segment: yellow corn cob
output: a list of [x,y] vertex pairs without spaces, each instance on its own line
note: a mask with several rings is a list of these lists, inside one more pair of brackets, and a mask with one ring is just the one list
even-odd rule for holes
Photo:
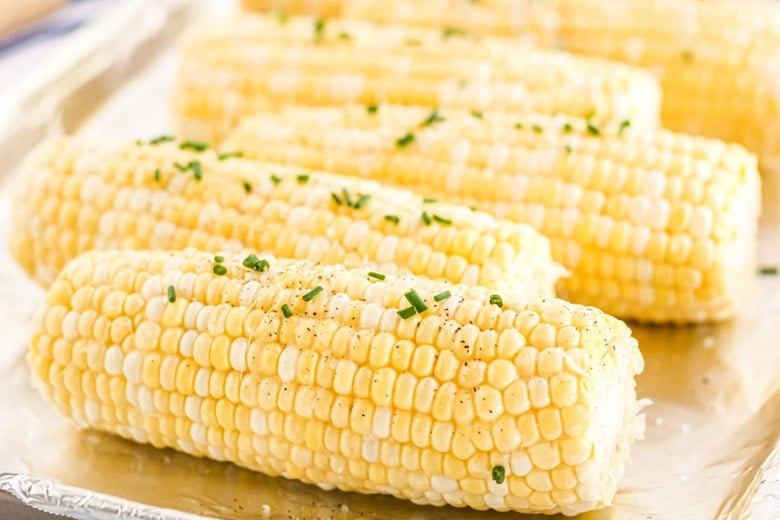
[[645,71],[593,58],[579,58],[565,53],[525,48],[508,39],[490,38],[476,39],[440,31],[376,25],[364,22],[326,21],[295,17],[281,22],[274,16],[249,16],[194,30],[183,44],[181,63],[173,99],[174,111],[181,134],[193,138],[216,142],[243,116],[283,104],[342,105],[349,102],[376,103],[381,101],[432,106],[455,106],[471,110],[502,109],[517,111],[531,109],[549,113],[560,112],[583,116],[594,113],[598,119],[616,121],[631,119],[637,127],[656,127],[660,102],[658,85]]
[[[423,504],[469,506],[477,509],[577,513],[610,504],[633,442],[644,431],[633,380],[644,362],[626,324],[595,309],[555,300],[532,300],[506,293],[500,303],[484,288],[452,285],[414,277],[374,279],[365,271],[296,260],[272,260],[263,274],[241,266],[244,255],[224,256],[225,275],[214,274],[214,254],[189,250],[183,252],[133,251],[90,252],[77,258],[62,271],[34,320],[30,363],[45,396],[77,423],[157,446],[232,462],[270,475],[298,479],[328,489],[389,494]],[[410,290],[423,299],[428,309],[404,319],[398,312],[410,308]]]
[[[89,249],[133,248],[182,249],[189,246],[204,249],[251,248],[281,256],[357,266],[371,264],[379,271],[409,273],[505,290],[527,290],[529,295],[550,296],[560,271],[551,258],[549,242],[531,228],[447,204],[426,204],[420,195],[350,178],[310,172],[231,158],[221,162],[213,151],[198,153],[179,149],[175,144],[147,145],[114,145],[91,143],[66,138],[44,144],[30,159],[21,191],[14,204],[10,249],[21,265],[41,283],[48,284],[67,261]],[[187,165],[196,160],[202,179],[198,181],[192,168],[182,173],[175,165]],[[387,214],[399,218],[397,223],[386,218]]]
[[[326,14],[364,20],[401,23],[422,27],[454,26],[476,34],[521,35],[524,40],[560,47],[580,54],[605,57],[645,67],[657,74],[663,89],[662,121],[667,128],[740,142],[759,154],[763,168],[780,172],[780,149],[776,137],[780,115],[780,95],[775,87],[777,50],[780,46],[780,8],[776,2],[706,0],[628,0],[617,2],[610,0],[490,0],[397,0],[391,3],[380,0],[330,0]],[[308,14],[319,9],[321,2],[256,1],[246,9],[276,9],[299,14]]]
[[[562,296],[578,303],[593,305],[619,317],[658,322],[699,322],[731,318],[751,286],[755,273],[754,255],[761,186],[754,157],[739,146],[663,131],[649,133],[633,131],[628,124],[599,126],[585,120],[529,114],[523,116],[486,113],[478,117],[459,111],[383,105],[373,114],[360,105],[334,109],[292,108],[246,119],[224,142],[249,156],[277,163],[289,163],[402,184],[427,194],[475,206],[503,218],[530,224],[552,240],[553,257],[571,271],[571,277],[561,280]],[[397,137],[413,132],[416,140],[400,147]]]

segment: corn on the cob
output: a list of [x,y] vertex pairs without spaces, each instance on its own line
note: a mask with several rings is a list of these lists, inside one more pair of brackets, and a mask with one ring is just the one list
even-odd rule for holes
[[[328,489],[390,494],[422,504],[468,506],[472,508],[574,514],[609,504],[627,460],[630,444],[644,430],[633,381],[644,362],[626,324],[595,309],[555,300],[529,300],[514,294],[493,295],[484,288],[453,285],[410,276],[373,280],[368,272],[295,260],[271,260],[263,273],[243,267],[243,254],[222,259],[223,274],[214,274],[214,253],[189,250],[183,252],[93,251],[77,258],[62,271],[34,320],[30,363],[43,391],[59,410],[81,424],[156,446],[233,462],[271,475],[297,479]],[[427,309],[415,312],[415,300]]]
[[179,149],[189,144],[123,145],[93,143],[67,138],[46,143],[30,158],[20,196],[16,198],[12,214],[11,251],[21,265],[41,283],[49,283],[66,262],[88,249],[132,248],[182,249],[187,246],[209,249],[229,247],[255,249],[281,256],[357,266],[372,264],[378,271],[409,273],[505,290],[527,290],[529,295],[550,296],[561,271],[551,259],[549,241],[531,228],[448,204],[427,204],[421,196],[406,190],[395,190],[371,182],[232,158],[221,161],[213,151],[197,152]]
[[[775,2],[760,1],[648,0],[546,0],[541,2],[529,0],[397,0],[393,2],[378,0],[330,0],[326,14],[373,21],[402,23],[422,27],[453,26],[475,34],[516,35],[541,44],[554,45],[583,55],[600,56],[646,67],[658,75],[663,89],[662,119],[665,127],[741,143],[759,154],[763,169],[780,172],[780,149],[776,136],[780,130],[780,93],[776,86],[778,77],[775,64],[780,46],[780,9]],[[292,13],[306,14],[319,10],[320,2],[256,1],[246,9],[277,9]]]
[[[619,317],[659,322],[699,322],[731,318],[751,286],[755,271],[754,255],[760,196],[760,182],[754,157],[739,146],[662,131],[647,133],[632,130],[629,123],[597,126],[593,121],[528,114],[522,116],[484,113],[479,118],[461,111],[383,105],[373,114],[361,106],[332,109],[291,108],[246,119],[226,140],[225,145],[240,149],[248,156],[279,163],[292,163],[404,185],[430,195],[475,206],[503,218],[530,224],[553,241],[553,257],[571,271],[571,277],[561,280],[562,296],[578,303],[593,305]],[[412,132],[416,141],[399,147],[396,137]]]
[[584,116],[594,113],[598,119],[616,121],[630,119],[639,127],[657,126],[661,91],[654,79],[645,71],[598,59],[575,57],[566,53],[525,48],[508,39],[490,38],[478,39],[440,31],[376,25],[364,22],[327,21],[293,17],[282,23],[272,16],[248,17],[194,30],[184,43],[173,103],[179,131],[186,137],[217,142],[242,116],[283,104],[340,105],[350,102],[377,103],[382,101],[433,106],[454,106],[477,111],[486,109],[535,110],[550,113],[558,112]]

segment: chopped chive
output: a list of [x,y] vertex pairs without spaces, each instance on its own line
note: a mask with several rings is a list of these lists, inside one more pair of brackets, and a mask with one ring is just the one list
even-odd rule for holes
[[348,191],[345,187],[342,191],[344,199],[345,204],[349,207],[352,207],[353,203]]
[[197,181],[201,181],[203,176],[201,163],[198,161],[192,161],[190,164],[190,168],[192,169],[194,178]]
[[532,126],[532,129],[537,133],[543,133],[543,129],[540,125],[536,124]]
[[174,165],[173,165],[178,171],[183,172],[187,171],[190,167],[190,164],[183,165],[179,163],[174,163]]
[[433,220],[441,224],[446,225],[452,225],[453,221],[450,219],[445,218],[440,216],[436,214],[433,215]]
[[371,197],[372,196],[364,194],[359,196],[358,200],[354,203],[353,208],[356,209],[360,209],[368,204],[369,201]]
[[243,157],[243,152],[239,151],[234,151],[232,152],[227,152],[219,153],[218,152],[217,157],[219,161],[223,161],[232,158],[239,158]]
[[385,215],[384,218],[384,220],[397,224],[400,222],[400,218],[398,216],[394,215]]
[[369,114],[374,114],[378,112],[379,108],[379,106],[375,104],[369,104],[371,105],[367,105],[366,109]]
[[456,36],[462,37],[468,34],[462,29],[454,27],[445,27],[443,30],[442,35],[444,38],[448,38]]
[[451,297],[451,292],[448,290],[437,294],[433,297],[436,302],[438,302],[442,301]]
[[271,174],[270,179],[274,184],[278,184],[282,182],[282,178],[276,175],[272,175]]
[[265,270],[270,267],[270,265],[268,261],[264,259],[261,259],[254,268],[256,270],[261,272]]
[[218,263],[224,262],[225,258],[223,257],[225,256],[218,255],[214,256],[214,261]]
[[417,312],[421,313],[428,309],[428,306],[424,302],[421,296],[413,289],[404,294],[404,295],[407,300],[414,307]]
[[288,305],[289,304],[284,304],[281,306],[281,310],[285,318],[290,318],[293,314],[291,310]]
[[419,46],[422,44],[421,40],[417,39],[415,39],[409,38],[411,39],[406,39],[404,43],[409,46]]
[[160,182],[161,178],[161,173],[159,169],[159,168],[154,170],[154,181],[156,182]]
[[432,222],[432,220],[430,216],[427,212],[423,211],[421,217],[421,218],[423,222],[426,226],[430,225]]
[[423,127],[431,125],[438,122],[443,122],[445,119],[439,115],[438,108],[434,108],[433,110],[419,125]]
[[426,197],[423,198],[423,203],[435,203],[438,201],[434,198]]
[[332,192],[331,195],[331,197],[333,200],[337,205],[341,205],[342,203],[342,201],[336,193]]
[[250,193],[252,192],[252,186],[249,182],[245,181],[244,180],[243,185],[245,192]]
[[193,141],[187,141],[180,143],[179,148],[182,150],[193,150],[199,152],[205,151],[208,147],[208,143]]
[[405,147],[411,144],[415,141],[415,137],[413,133],[410,132],[401,137],[396,140],[396,145],[399,147]]
[[483,112],[474,110],[470,112],[471,115],[476,118],[481,119],[483,118]]
[[504,466],[499,465],[493,467],[491,474],[492,479],[495,483],[499,484],[503,484],[505,480],[505,470]]
[[497,294],[491,294],[489,298],[489,303],[493,305],[497,305],[499,307],[503,307],[503,300],[501,296]]
[[173,286],[168,286],[167,290],[168,300],[168,301],[172,303],[176,301],[176,294],[175,287]]
[[135,145],[139,146],[144,144],[144,142],[142,140],[136,139],[134,142]]
[[317,43],[321,42],[324,35],[326,24],[326,20],[323,18],[317,18],[314,23],[314,41]]
[[569,133],[573,131],[573,127],[571,124],[567,122],[568,123],[564,123],[563,128],[563,130],[565,133]]
[[618,132],[619,135],[623,133],[626,129],[630,128],[631,124],[630,120],[625,120],[621,122]]
[[218,264],[213,267],[213,272],[218,275],[221,276],[225,275],[227,272],[227,268],[222,265]]
[[417,313],[415,307],[411,306],[404,309],[398,310],[397,313],[402,319],[407,319],[411,317]]
[[296,177],[297,182],[304,184],[307,183],[310,179],[310,175],[306,174],[301,174]]
[[157,137],[150,140],[149,143],[151,145],[155,145],[167,142],[171,142],[175,140],[176,139],[172,136],[168,135],[162,135]]
[[592,122],[588,121],[587,126],[587,132],[593,136],[599,136],[600,134],[600,129],[593,124]]
[[351,40],[351,36],[348,32],[344,31],[343,31],[338,34],[339,38],[343,40]]
[[373,272],[368,272],[368,276],[379,280],[384,280],[386,279],[386,275],[371,271]]
[[282,10],[277,13],[277,20],[280,25],[282,25],[286,24],[289,19],[289,13],[286,11]]
[[243,266],[254,270],[259,272],[263,271],[270,266],[267,260],[258,258],[255,254],[251,254],[242,261]]
[[759,268],[759,274],[763,276],[774,276],[778,274],[778,267],[776,266],[764,266]]
[[682,57],[684,62],[689,63],[693,62],[694,58],[694,54],[692,51],[688,50],[684,50],[682,53]]
[[515,123],[514,128],[517,130],[522,130],[524,127],[523,123],[517,122],[519,123]]
[[302,299],[306,302],[310,302],[312,300],[320,293],[324,290],[322,286],[317,286],[315,288],[303,295]]
[[468,207],[472,212],[476,212],[477,210],[478,209],[474,206],[468,206]]
[[566,146],[565,144],[565,150],[567,154],[571,154],[573,149],[571,145],[567,144]]

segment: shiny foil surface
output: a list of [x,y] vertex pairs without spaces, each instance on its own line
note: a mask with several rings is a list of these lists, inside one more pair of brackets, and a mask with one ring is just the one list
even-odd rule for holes
[[[757,276],[755,297],[734,321],[716,325],[681,327],[651,327],[632,324],[647,365],[638,382],[638,396],[648,398],[646,438],[633,447],[631,464],[612,507],[577,517],[584,519],[780,519],[780,276]],[[461,519],[558,518],[419,506],[389,497],[330,492],[281,478],[270,478],[235,466],[141,445],[94,431],[80,431],[33,391],[25,358],[30,321],[35,308],[43,299],[43,290],[27,279],[3,247],[0,255],[0,487],[34,507],[76,518],[179,519],[210,518]],[[192,3],[181,0],[131,0],[117,3],[116,11],[80,35],[61,62],[41,70],[0,105],[0,243],[7,244],[13,172],[21,156],[43,136],[66,132],[122,138],[148,138],[169,130],[168,103],[176,63],[173,42],[188,18],[230,11],[229,1]],[[780,181],[765,175],[765,197],[760,235],[759,266],[780,266]]]

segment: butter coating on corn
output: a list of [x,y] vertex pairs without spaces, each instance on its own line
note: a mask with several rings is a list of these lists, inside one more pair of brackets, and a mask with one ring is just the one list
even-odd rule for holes
[[[249,256],[220,253],[224,274],[214,273],[215,254],[189,249],[183,252],[143,251],[93,251],[77,257],[62,270],[34,319],[29,361],[39,388],[58,410],[80,424],[145,443],[235,463],[271,475],[297,479],[327,489],[389,494],[418,503],[510,511],[576,514],[609,504],[625,467],[631,443],[644,431],[633,379],[644,367],[637,343],[624,323],[593,308],[446,283],[410,276],[373,279],[366,270],[271,258],[263,272],[244,266]],[[428,307],[404,319],[399,312],[410,305],[412,292]]]
[[463,207],[440,203],[426,203],[420,195],[370,182],[296,168],[264,164],[210,151],[191,151],[199,143],[113,144],[65,138],[43,143],[29,158],[13,208],[10,250],[17,260],[39,283],[48,284],[67,261],[89,249],[152,248],[178,250],[190,247],[212,250],[249,248],[278,256],[344,264],[349,267],[371,265],[379,272],[424,275],[457,283],[478,284],[495,289],[525,291],[531,296],[552,296],[554,283],[563,270],[551,259],[550,242],[528,226],[505,221]]
[[[243,150],[247,156],[277,163],[292,163],[406,186],[430,196],[474,206],[498,217],[530,224],[552,241],[553,257],[571,271],[571,276],[560,281],[561,296],[576,302],[596,306],[616,316],[654,322],[714,322],[732,317],[751,291],[755,277],[756,234],[760,201],[760,180],[755,157],[740,146],[666,131],[647,132],[633,127],[633,122],[608,123],[558,116],[485,112],[478,117],[463,110],[383,105],[371,114],[362,105],[339,108],[290,108],[245,119],[226,139],[225,146]],[[414,142],[399,147],[397,137],[413,132]]]
[[472,110],[495,110],[558,112],[584,116],[593,113],[603,120],[618,121],[631,118],[637,127],[652,128],[658,124],[660,93],[656,80],[643,70],[595,58],[578,57],[562,52],[529,48],[508,39],[469,36],[458,32],[379,25],[366,22],[293,17],[282,20],[275,16],[247,16],[194,29],[181,45],[181,60],[172,104],[180,133],[186,137],[216,142],[244,115],[286,104],[341,106],[346,103],[370,103],[387,102],[456,107]]

